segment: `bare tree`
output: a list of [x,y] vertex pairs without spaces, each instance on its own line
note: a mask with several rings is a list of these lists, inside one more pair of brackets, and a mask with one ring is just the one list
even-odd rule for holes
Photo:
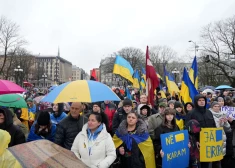
[[119,55],[126,59],[131,65],[133,69],[140,69],[143,65],[141,64],[145,64],[145,55],[143,51],[141,49],[132,47],[128,47],[124,48],[120,50],[119,51],[114,53],[115,55]]
[[19,47],[26,43],[25,42],[20,36],[19,33],[19,26],[15,23],[9,20],[5,17],[1,17],[0,22],[0,49],[2,50],[3,56],[4,57],[3,60],[2,64],[0,68],[0,74],[4,74],[4,68],[6,64],[8,54],[14,50],[18,47]]
[[235,77],[233,73],[230,73],[234,71],[235,71],[235,64],[231,62],[233,61],[231,59],[231,55],[235,55],[235,16],[233,16],[233,17],[213,23],[211,23],[206,26],[202,29],[201,36],[203,47],[204,56],[204,61],[209,62],[215,66],[217,70],[216,73],[217,76],[223,75],[230,84],[234,87],[235,87]]

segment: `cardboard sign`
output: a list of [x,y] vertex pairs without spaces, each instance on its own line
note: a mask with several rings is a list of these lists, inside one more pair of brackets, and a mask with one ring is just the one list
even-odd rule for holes
[[235,119],[235,107],[226,106],[222,106],[224,107],[221,107],[221,112],[222,112],[227,115],[227,117],[233,118],[234,121]]
[[189,161],[189,150],[188,146],[189,140],[188,131],[186,130],[181,130],[183,131],[179,131],[163,134],[161,134],[161,139],[162,151],[164,152],[164,156],[162,160],[162,166],[163,168],[176,167],[184,168],[188,167]]
[[201,132],[200,133],[200,161],[203,162],[219,161],[223,159],[223,128],[202,128]]

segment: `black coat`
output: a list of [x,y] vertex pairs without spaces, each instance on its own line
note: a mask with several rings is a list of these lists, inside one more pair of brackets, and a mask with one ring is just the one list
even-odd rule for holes
[[208,110],[206,108],[206,103],[204,107],[202,107],[198,106],[198,101],[200,98],[204,98],[205,100],[205,102],[207,102],[206,98],[202,95],[197,95],[196,97],[195,95],[194,102],[195,108],[190,112],[187,114],[185,123],[188,123],[189,120],[194,119],[198,121],[200,125],[201,128],[207,128],[216,127],[216,126],[212,113]]
[[127,119],[127,114],[122,107],[120,108],[119,108],[115,114],[114,114],[112,126],[112,132],[114,135],[116,131],[122,121]]
[[69,150],[71,149],[73,142],[78,133],[82,130],[84,124],[87,123],[88,119],[87,118],[83,116],[79,116],[79,118],[78,119],[74,119],[71,115],[69,115],[60,122],[58,123],[55,138],[54,143],[55,143]]
[[25,143],[26,139],[24,134],[18,126],[14,125],[13,124],[13,117],[11,111],[9,111],[9,110],[5,108],[2,108],[0,109],[3,114],[5,118],[5,123],[0,125],[0,129],[2,129],[6,131],[10,134],[11,138],[10,142],[8,146],[9,147],[20,144]]

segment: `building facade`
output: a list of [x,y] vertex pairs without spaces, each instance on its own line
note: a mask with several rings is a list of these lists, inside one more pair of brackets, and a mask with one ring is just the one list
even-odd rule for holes
[[82,69],[78,67],[75,65],[73,65],[72,68],[72,78],[71,79],[72,81],[81,80],[82,74]]

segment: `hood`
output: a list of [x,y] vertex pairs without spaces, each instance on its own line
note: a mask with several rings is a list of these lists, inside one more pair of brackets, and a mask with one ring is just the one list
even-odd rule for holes
[[[138,121],[136,125],[137,129],[136,127],[136,134],[142,134],[148,131],[146,123],[141,119],[138,119]],[[120,135],[124,135],[128,134],[127,127],[127,120],[123,120],[119,126],[118,129],[118,133],[119,131]]]
[[13,118],[12,114],[10,110],[6,108],[0,108],[0,111],[3,112],[3,113],[5,117],[5,121],[3,127],[5,129],[12,125],[13,125]]
[[201,109],[200,105],[199,107],[198,105],[198,101],[200,98],[204,98],[205,102],[204,110],[205,108],[206,110],[206,106],[207,102],[206,97],[202,96],[204,95],[199,94],[195,96],[194,99],[194,104],[196,109]]
[[189,104],[194,108],[194,104],[190,102],[188,102],[184,105],[184,109],[187,114],[189,112],[186,107],[187,107],[188,103]]
[[0,143],[1,141],[0,146],[0,158],[1,156],[8,147],[9,142],[10,144],[10,138],[11,140],[10,134],[6,131],[0,129]]
[[142,108],[147,108],[147,116],[150,116],[151,114],[151,110],[149,106],[145,104],[139,104],[138,107],[137,112],[139,115],[143,115],[141,113]]

